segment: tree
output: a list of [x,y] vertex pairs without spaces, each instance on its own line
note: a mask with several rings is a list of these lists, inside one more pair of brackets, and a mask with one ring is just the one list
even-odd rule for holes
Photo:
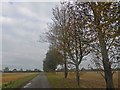
[[23,72],[23,69],[21,67],[20,72]]
[[75,65],[76,69],[76,79],[79,85],[80,76],[79,75],[79,66],[84,56],[88,55],[89,53],[88,42],[86,41],[90,39],[88,38],[86,38],[86,34],[85,33],[86,31],[83,26],[84,22],[82,19],[81,14],[82,11],[77,7],[77,3],[71,4],[70,2],[68,3],[63,2],[62,4],[61,2],[61,8],[57,7],[54,9],[53,10],[54,20],[52,28],[52,30],[50,30],[49,37],[53,46],[57,46],[55,47],[60,49],[58,50],[61,51],[64,57],[65,74],[65,79],[67,75],[67,64],[71,64]]
[[46,71],[55,71],[57,67],[58,64],[62,64],[62,59],[63,59],[61,54],[57,51],[55,49],[51,49],[47,52],[45,60],[43,62],[43,70]]
[[[106,82],[106,88],[114,88],[113,83],[112,75],[113,75],[112,71],[112,67],[114,67],[119,64],[120,59],[119,54],[120,50],[119,45],[120,47],[120,33],[118,25],[119,23],[119,12],[118,8],[119,4],[118,2],[82,2],[76,1],[78,2],[68,2],[62,3],[62,6],[64,6],[64,8],[58,7],[55,9],[53,14],[54,16],[54,21],[52,25],[52,30],[50,30],[50,32],[49,36],[51,40],[51,44],[57,48],[59,48],[59,51],[62,52],[62,53],[66,59],[65,58],[65,62],[70,63],[76,66],[76,78],[79,86],[79,66],[85,55],[86,57],[91,51],[91,53],[96,55],[96,59],[97,58],[95,63],[104,71],[104,78]],[[102,68],[101,66],[102,64]]]
[[26,69],[26,72],[32,72],[32,70],[30,69]]
[[54,15],[53,20],[54,24],[53,22],[51,29],[48,34],[48,38],[50,42],[52,47],[56,48],[58,51],[62,53],[64,60],[64,74],[66,79],[68,74],[67,65],[67,58],[66,51],[67,47],[66,46],[65,37],[66,37],[64,29],[65,29],[67,18],[68,20],[66,13],[66,8],[65,3],[61,3],[61,8],[57,7],[53,9],[53,17]]
[[92,50],[95,54],[98,59],[96,63],[96,64],[100,66],[101,65],[100,62],[102,63],[104,74],[104,78],[106,82],[106,88],[111,89],[109,88],[114,88],[112,74],[112,64],[116,65],[114,63],[115,61],[117,65],[118,63],[118,59],[117,59],[119,56],[118,52],[119,52],[118,46],[120,45],[119,41],[120,37],[120,32],[118,28],[118,24],[119,16],[118,9],[119,3],[117,2],[95,2],[93,3],[84,3],[84,7],[86,11],[85,14],[85,15],[87,22],[86,27],[88,27],[89,32],[92,32],[91,37],[93,41],[94,42],[90,43],[90,47],[92,47]]
[[68,8],[69,18],[70,19],[69,22],[69,28],[68,30],[70,31],[67,31],[69,37],[68,40],[69,38],[69,43],[67,42],[69,48],[68,53],[69,56],[71,60],[70,63],[73,63],[71,64],[75,65],[76,69],[76,77],[78,85],[79,85],[80,81],[79,68],[79,66],[84,57],[88,55],[90,52],[90,50],[88,46],[89,40],[89,39],[86,34],[87,31],[85,27],[84,28],[85,21],[83,19],[84,17],[82,12],[84,11],[82,9],[84,8],[79,7],[79,3],[76,2],[72,4],[68,4]]
[[34,69],[34,72],[42,72],[38,69]]
[[9,68],[7,67],[5,67],[4,70],[4,72],[9,72]]

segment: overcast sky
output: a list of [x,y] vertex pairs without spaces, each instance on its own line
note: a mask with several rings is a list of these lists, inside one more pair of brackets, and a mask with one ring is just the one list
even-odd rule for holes
[[47,24],[51,22],[52,14],[52,8],[55,7],[56,3],[54,2],[17,2],[9,3],[5,2],[3,3],[2,4],[2,14],[0,17],[1,19],[0,24],[2,20],[2,64],[3,68],[7,66],[11,68],[15,68],[20,69],[20,68],[27,69],[33,69],[35,68],[42,69],[43,60],[48,49],[49,44],[48,43],[38,42],[39,38],[40,39],[39,35],[44,35],[44,33],[48,31],[48,29]]
[[[0,50],[0,54],[2,54],[2,58],[0,55],[0,59],[2,60],[2,68],[8,67],[12,69],[14,68],[21,69],[19,68],[28,69],[33,69],[37,68],[42,70],[43,66],[43,59],[44,59],[48,49],[49,45],[48,43],[42,42],[38,42],[40,39],[40,35],[44,36],[45,35],[44,33],[48,31],[48,26],[46,25],[52,22],[51,18],[53,17],[52,14],[52,8],[53,8],[60,2],[13,2],[11,3],[7,2],[3,2],[2,5],[2,12],[0,12],[0,23],[2,23],[2,44],[0,44]],[[81,64],[82,67],[86,67],[87,68],[90,61],[83,61],[85,62]]]

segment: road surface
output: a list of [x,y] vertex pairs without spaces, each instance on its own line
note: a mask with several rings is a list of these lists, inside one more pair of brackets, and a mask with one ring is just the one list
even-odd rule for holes
[[21,88],[50,88],[49,82],[48,81],[45,75],[43,74],[45,73],[40,73],[39,75],[30,81],[24,86]]

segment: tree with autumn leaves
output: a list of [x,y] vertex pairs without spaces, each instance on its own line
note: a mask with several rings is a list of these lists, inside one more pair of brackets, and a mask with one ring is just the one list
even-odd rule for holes
[[85,56],[92,53],[96,57],[96,61],[98,61],[94,63],[103,71],[102,76],[103,74],[106,84],[106,88],[114,88],[113,81],[113,77],[112,79],[113,73],[112,68],[117,66],[120,60],[120,46],[120,39],[119,20],[119,8],[118,10],[119,3],[117,2],[84,2],[74,1],[72,2],[63,2],[62,1],[61,6],[56,6],[53,10],[53,23],[51,24],[49,32],[47,34],[48,39],[50,43],[50,47],[54,47],[53,48],[58,50],[63,56],[64,60],[64,65],[65,69],[64,70],[65,74],[65,78],[67,78],[68,71],[67,68],[68,64],[73,64],[76,68],[76,79],[79,86],[80,84],[80,80],[79,69],[81,61],[83,60]]

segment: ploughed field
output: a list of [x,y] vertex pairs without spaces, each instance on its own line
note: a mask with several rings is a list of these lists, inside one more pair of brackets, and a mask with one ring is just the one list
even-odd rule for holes
[[37,76],[39,73],[2,73],[2,77],[1,75],[2,79],[2,82],[0,84],[2,87],[3,88],[19,88],[20,87],[30,80]]
[[[80,86],[77,85],[76,78],[76,74],[73,72],[69,72],[68,77],[67,79],[64,79],[64,73],[62,72],[57,72],[55,73],[56,72],[52,73],[54,72],[50,73],[46,73],[46,75],[51,86],[55,88],[105,88],[105,83],[104,78],[100,75],[101,74],[93,71],[81,71],[80,74]],[[120,74],[120,72],[117,72],[115,74],[114,72],[113,79],[115,88],[118,88],[118,73]]]

